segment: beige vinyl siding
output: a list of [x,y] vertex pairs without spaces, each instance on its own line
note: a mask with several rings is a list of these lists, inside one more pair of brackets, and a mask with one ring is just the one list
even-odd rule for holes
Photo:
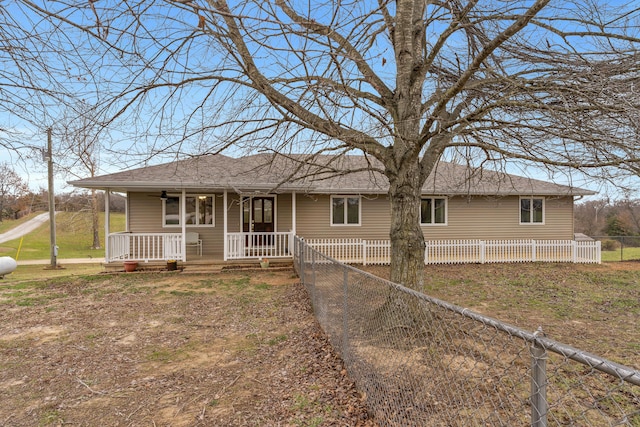
[[[573,197],[545,197],[544,224],[520,225],[520,198],[516,196],[506,197],[450,197],[447,203],[447,225],[423,225],[422,229],[426,239],[573,239]],[[342,238],[351,237],[367,239],[389,239],[390,215],[388,198],[384,195],[373,195],[361,196],[360,225],[331,226],[331,196],[296,194],[296,220],[297,234],[307,238]],[[150,193],[129,193],[129,219],[128,230],[132,232],[162,233],[181,232],[181,227],[167,228],[162,226],[162,203],[156,192]],[[223,257],[223,241],[224,207],[222,194],[215,194],[215,227],[187,227],[188,231],[198,232],[203,242],[203,255]],[[281,232],[292,230],[292,199],[290,194],[281,194],[277,197],[276,208],[277,230]],[[240,195],[228,192],[227,220],[229,232],[241,232],[241,216]],[[194,256],[192,248],[188,254],[190,259]]]
[[276,196],[276,218],[277,224],[276,228],[278,232],[290,232],[292,229],[292,194],[280,194]]
[[228,232],[241,232],[242,230],[241,226],[242,214],[240,202],[240,195],[233,193],[228,193],[227,197],[228,201],[228,205],[227,214],[228,215],[227,222]]
[[345,238],[350,237],[372,239],[389,239],[390,221],[389,203],[386,195],[370,195],[361,197],[361,211],[360,225],[349,225],[331,226],[331,200],[330,195],[309,195],[297,194],[297,234],[309,238]]
[[[447,210],[447,225],[423,225],[422,229],[426,239],[480,239],[484,240],[497,239],[573,239],[573,197],[545,197],[545,224],[520,225],[520,199],[517,195],[510,197],[452,197],[448,199]],[[361,197],[361,226],[330,226],[330,195],[307,195],[297,194],[297,234],[307,238],[342,238],[351,237],[369,239],[389,239],[390,216],[388,199],[385,195]]]
[[127,193],[128,203],[128,231],[135,233],[155,233],[168,232],[162,226],[162,201],[159,196],[158,192],[153,193]]
[[422,228],[426,239],[536,239],[540,240],[549,239],[573,239],[573,201],[571,197],[551,198],[545,198],[544,217],[544,224],[520,224],[520,199],[517,195],[510,197],[453,197],[448,199],[447,225],[424,225]]
[[[213,256],[217,258],[224,258],[224,198],[223,194],[215,194],[215,226],[212,228],[207,227],[201,228],[197,228],[191,231],[196,231],[200,233],[200,237],[203,241],[203,255]],[[190,230],[188,226],[186,230]]]
[[[163,227],[162,210],[162,202],[157,192],[152,193],[128,193],[129,231],[133,233],[181,233],[182,227]],[[204,255],[223,257],[223,194],[218,194],[201,192],[197,194],[214,194],[215,214],[215,222],[214,227],[186,227],[187,231],[198,232],[203,243],[202,251]],[[195,255],[195,248],[188,248],[188,258],[192,260]]]

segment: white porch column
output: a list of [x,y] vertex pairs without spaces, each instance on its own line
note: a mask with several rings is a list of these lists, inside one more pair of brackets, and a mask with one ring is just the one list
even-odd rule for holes
[[130,193],[128,192],[126,193],[125,204],[125,230],[126,232],[130,232],[130,228],[129,207],[129,201]]
[[105,239],[104,243],[105,253],[105,262],[108,263],[110,259],[110,247],[109,243],[110,227],[110,189],[107,188],[105,192],[104,198],[105,206],[104,210],[105,214],[104,226],[105,228]]
[[223,197],[223,260],[226,261],[228,260],[228,237],[227,235],[228,231],[227,227],[228,223],[228,195],[227,190],[224,190]]
[[297,213],[296,202],[297,196],[296,192],[292,192],[292,220],[292,227],[291,231],[294,236],[296,235],[296,211]]
[[292,223],[291,232],[288,238],[289,252],[293,255],[294,242],[294,238],[297,234],[297,219],[296,215],[297,211],[297,194],[294,190],[292,193],[292,204],[291,202],[292,210]]
[[182,236],[181,243],[182,261],[186,263],[186,191],[183,187],[181,195],[180,210],[180,218],[182,231],[181,229]]

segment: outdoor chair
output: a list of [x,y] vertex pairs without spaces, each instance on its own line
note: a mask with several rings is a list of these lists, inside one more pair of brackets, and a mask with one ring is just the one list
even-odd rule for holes
[[187,247],[194,246],[196,247],[198,255],[202,256],[202,239],[199,238],[199,233],[193,232],[187,232],[186,235],[186,245]]

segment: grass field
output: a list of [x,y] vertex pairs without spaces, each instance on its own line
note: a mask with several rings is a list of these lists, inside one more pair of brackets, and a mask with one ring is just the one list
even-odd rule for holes
[[[89,212],[61,212],[56,215],[56,239],[59,249],[58,258],[86,258],[90,257],[98,259],[104,257],[104,249],[91,249],[92,237],[90,216]],[[21,239],[0,243],[0,256],[10,256],[19,260],[50,259],[50,233],[48,223]],[[121,213],[111,213],[111,231],[121,231],[125,229],[125,215]],[[21,219],[14,221],[2,221],[0,232],[3,232],[27,220]],[[104,214],[99,215],[100,223],[99,231],[101,244],[104,245]]]
[[[435,265],[425,267],[425,294],[478,312],[532,332],[541,327],[550,338],[629,366],[640,368],[640,329],[637,324],[640,317],[640,262],[612,262],[599,265],[538,263],[503,264]],[[388,267],[371,267],[365,269],[380,277],[388,278]]]
[[613,251],[601,251],[602,262],[619,261],[640,260],[640,247],[626,247]]

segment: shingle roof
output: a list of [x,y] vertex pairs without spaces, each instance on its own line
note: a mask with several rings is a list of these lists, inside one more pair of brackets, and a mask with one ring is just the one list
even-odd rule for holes
[[[239,192],[271,191],[276,192],[300,192],[332,194],[357,194],[388,193],[388,181],[382,172],[381,164],[367,156],[336,156],[324,155],[311,157],[300,155],[287,156],[267,154],[259,154],[237,158],[217,154],[196,157],[164,164],[144,167],[70,182],[74,186],[84,188],[109,188],[115,191],[175,190],[184,188],[190,190],[229,190]],[[483,169],[472,169],[462,165],[440,162],[423,187],[423,194],[444,195],[549,195],[592,195],[594,191]]]

